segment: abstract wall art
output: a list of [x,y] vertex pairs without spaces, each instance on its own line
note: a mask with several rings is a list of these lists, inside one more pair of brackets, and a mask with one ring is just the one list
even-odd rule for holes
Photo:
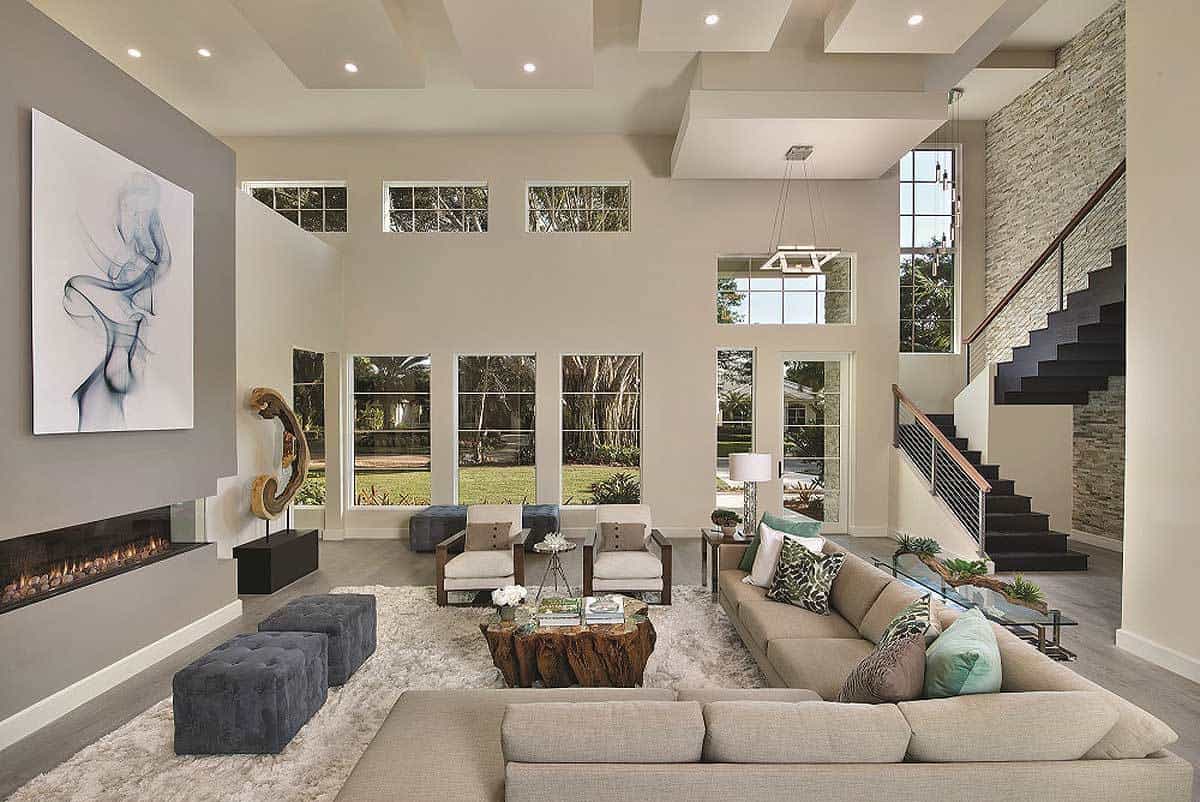
[[138,430],[188,429],[193,426],[193,195],[36,109],[32,121],[32,282],[34,434]]

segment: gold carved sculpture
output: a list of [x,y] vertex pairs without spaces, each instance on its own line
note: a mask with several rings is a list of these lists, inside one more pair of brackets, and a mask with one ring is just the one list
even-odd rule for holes
[[267,420],[278,418],[284,430],[283,454],[280,467],[291,472],[281,491],[276,476],[267,474],[258,475],[253,481],[251,491],[251,511],[257,517],[264,520],[271,520],[280,516],[286,509],[304,481],[309,467],[310,452],[301,424],[294,411],[278,391],[270,388],[258,387],[250,392],[248,405],[260,417]]

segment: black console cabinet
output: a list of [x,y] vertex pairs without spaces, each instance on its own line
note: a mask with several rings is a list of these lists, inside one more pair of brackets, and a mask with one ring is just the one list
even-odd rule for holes
[[305,530],[286,529],[238,546],[232,550],[237,563],[238,594],[270,594],[318,569],[318,533],[317,529]]

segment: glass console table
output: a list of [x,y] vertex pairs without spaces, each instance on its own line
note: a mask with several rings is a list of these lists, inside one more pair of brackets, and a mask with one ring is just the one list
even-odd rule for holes
[[1065,616],[1058,609],[1051,609],[1044,613],[1013,603],[996,591],[971,585],[952,586],[915,556],[906,554],[886,559],[871,556],[871,561],[875,566],[890,573],[898,579],[916,588],[930,591],[945,602],[962,609],[977,608],[990,620],[1005,627],[1022,639],[1032,644],[1042,652],[1059,661],[1075,660],[1075,654],[1061,645],[1061,628],[1079,623]]

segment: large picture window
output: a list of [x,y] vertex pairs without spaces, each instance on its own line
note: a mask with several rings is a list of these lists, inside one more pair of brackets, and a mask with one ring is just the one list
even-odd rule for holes
[[[956,152],[952,149],[918,149],[907,154],[900,162],[900,352],[949,353],[954,352],[955,320],[956,249],[953,233],[953,200],[957,171]],[[939,180],[938,165],[949,174],[948,186]]]
[[741,485],[729,481],[729,454],[753,452],[754,350],[722,349],[717,352],[716,372],[717,400],[716,507],[741,511],[743,498]]
[[384,186],[384,231],[401,233],[456,232],[486,232],[488,228],[488,186],[486,182],[387,182]]
[[302,506],[323,506],[326,500],[325,426],[324,415],[324,354],[297,348],[293,350],[293,408],[299,420],[309,447],[310,457],[309,471],[295,499],[295,503]]
[[852,322],[851,286],[852,274],[850,257],[837,257],[823,265],[820,274],[811,275],[787,273],[762,269],[766,256],[718,257],[716,293],[717,323],[726,325],[769,324],[847,324]]
[[430,357],[426,355],[405,356],[354,356],[353,361],[354,432],[354,504],[370,506],[430,505]]
[[243,190],[259,201],[304,230],[321,233],[342,233],[347,231],[347,192],[345,183],[330,181],[296,182],[275,181],[263,182],[252,181],[243,183]]
[[631,223],[630,210],[630,187],[628,182],[579,184],[559,183],[532,183],[527,186],[527,232],[629,232]]
[[536,363],[533,355],[484,355],[480,356],[458,356],[458,448],[457,501],[461,504],[495,503],[512,504],[532,504],[536,502],[535,433],[535,403]]
[[562,358],[562,503],[567,504],[638,503],[641,497],[641,355],[569,355]]

